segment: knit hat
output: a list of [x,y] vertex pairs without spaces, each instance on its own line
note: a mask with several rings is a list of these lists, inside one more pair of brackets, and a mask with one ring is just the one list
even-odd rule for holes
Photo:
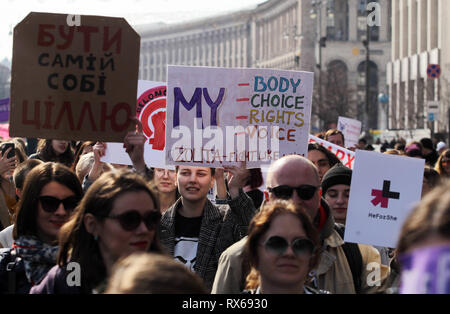
[[352,174],[352,170],[348,168],[340,163],[338,163],[328,170],[323,177],[321,187],[322,185],[322,194],[324,195],[329,188],[335,185],[342,184],[350,186]]

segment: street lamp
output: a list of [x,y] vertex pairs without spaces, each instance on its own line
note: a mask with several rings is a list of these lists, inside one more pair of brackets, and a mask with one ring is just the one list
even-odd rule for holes
[[318,23],[318,32],[316,38],[317,43],[319,52],[319,63],[315,65],[319,72],[319,109],[322,105],[322,48],[326,47],[326,37],[322,37],[322,19],[321,8],[324,1],[316,0],[311,1],[312,8],[310,14],[310,19],[316,19],[317,15],[319,16]]

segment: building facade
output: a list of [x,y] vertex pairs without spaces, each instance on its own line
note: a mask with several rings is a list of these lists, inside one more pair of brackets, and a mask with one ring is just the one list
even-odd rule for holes
[[[387,65],[387,72],[390,101],[388,121],[390,129],[430,129],[435,133],[448,134],[450,115],[449,111],[450,103],[450,37],[447,33],[450,24],[449,20],[450,14],[450,1],[444,0],[392,0],[392,7],[392,60]],[[427,68],[434,64],[440,65],[442,75],[437,79],[428,77]],[[430,101],[439,101],[438,113],[429,118],[430,111],[428,107]]]
[[[361,48],[367,17],[366,0],[328,0],[316,1],[319,5],[310,0],[269,0],[250,9],[228,14],[175,25],[163,25],[137,26],[136,29],[141,36],[140,79],[159,81],[167,81],[167,64],[178,65],[230,67],[269,68],[315,72],[316,87],[320,82],[323,87],[320,96],[313,99],[312,121],[313,131],[325,127],[331,122],[337,122],[337,115],[346,115],[353,118],[362,118],[361,104],[365,99],[361,93],[361,83],[364,75],[365,53]],[[390,0],[379,0],[382,10],[382,26],[374,27],[373,36],[370,46],[373,81],[377,88],[371,91],[375,118],[370,119],[372,129],[377,127],[378,121],[378,103],[376,99],[378,92],[383,91],[386,84],[385,64],[390,60]],[[335,100],[330,97],[336,94],[336,84],[332,84],[328,74],[331,68],[339,73],[339,81],[346,83],[340,88],[345,97],[340,99],[342,110],[330,109],[336,107]],[[320,47],[319,39],[326,36],[326,47]],[[329,90],[325,82],[334,88]],[[311,14],[316,9],[314,20]]]

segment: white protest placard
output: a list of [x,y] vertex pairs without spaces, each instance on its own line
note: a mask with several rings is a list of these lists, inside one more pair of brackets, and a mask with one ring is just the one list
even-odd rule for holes
[[167,142],[166,159],[168,164],[178,164],[217,167],[225,165],[236,165],[245,160],[248,168],[253,168],[280,158],[286,154],[306,155],[309,131],[313,82],[313,73],[268,69],[220,68],[176,66],[168,66],[167,121],[166,144]]
[[357,150],[355,156],[355,163],[352,175],[351,187],[347,212],[345,236],[343,240],[347,242],[360,243],[395,248],[402,225],[415,204],[420,201],[425,160],[421,159]]
[[[143,132],[147,139],[144,148],[144,159],[148,167],[167,168],[173,169],[173,167],[165,164],[165,129],[166,107],[166,83],[141,80],[139,80],[138,85],[137,106],[136,113],[143,126]],[[123,147],[123,143],[107,143],[106,155],[102,157],[102,161],[111,163],[120,164],[132,165],[130,158]]]
[[345,143],[345,147],[352,147],[358,144],[361,132],[361,128],[362,124],[361,121],[340,116],[339,118],[338,116],[338,130],[340,130],[344,135]]
[[317,142],[319,144],[323,146],[329,150],[336,155],[338,159],[340,159],[343,164],[350,169],[353,169],[355,157],[355,153],[354,152],[337,145],[319,138],[312,135],[309,135],[309,143]]

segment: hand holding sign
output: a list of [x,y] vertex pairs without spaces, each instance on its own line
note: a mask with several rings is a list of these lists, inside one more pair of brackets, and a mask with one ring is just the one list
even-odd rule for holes
[[231,174],[231,178],[229,178],[228,186],[229,188],[230,195],[233,199],[239,195],[239,189],[244,187],[246,184],[250,176],[250,172],[246,167],[246,163],[242,161],[241,166],[242,167],[232,166],[224,166],[224,169],[230,173]]
[[130,157],[134,167],[138,172],[143,172],[146,168],[144,157],[144,145],[146,141],[146,138],[143,133],[143,127],[141,121],[135,117],[129,117],[135,123],[136,127],[136,131],[127,133],[124,139],[124,144],[123,146]]

